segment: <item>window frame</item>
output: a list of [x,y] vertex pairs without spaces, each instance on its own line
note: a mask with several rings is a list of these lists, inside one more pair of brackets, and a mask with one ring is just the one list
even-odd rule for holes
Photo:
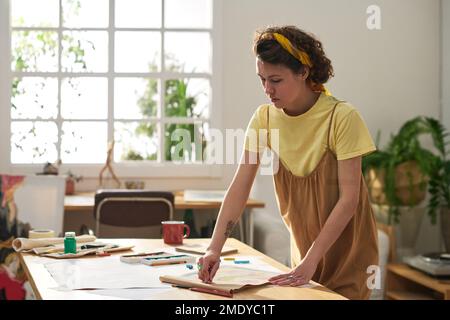
[[[14,27],[14,30],[57,30],[59,35],[58,64],[61,58],[61,36],[63,31],[83,31],[106,30],[108,34],[108,69],[107,73],[91,72],[12,72],[11,67],[11,49],[10,0],[0,0],[0,50],[0,56],[9,57],[6,63],[0,63],[0,134],[5,137],[0,144],[0,168],[12,174],[28,174],[41,171],[44,164],[11,164],[11,84],[13,78],[30,75],[38,77],[57,77],[59,88],[61,85],[61,79],[72,76],[81,77],[102,77],[108,80],[108,115],[107,120],[108,132],[108,142],[114,137],[114,121],[124,122],[147,121],[159,124],[159,140],[160,144],[159,153],[160,162],[130,161],[113,164],[115,172],[120,178],[183,177],[205,177],[218,178],[222,176],[222,168],[221,164],[191,163],[178,164],[164,160],[164,127],[166,123],[203,123],[205,119],[211,128],[222,129],[221,114],[221,66],[221,49],[222,23],[221,18],[222,0],[212,0],[212,24],[211,29],[196,28],[173,28],[165,29],[164,24],[164,13],[165,1],[162,0],[162,28],[117,28],[113,25],[114,17],[114,0],[109,0],[109,26],[105,28],[65,28],[60,25],[57,29],[53,28],[25,27]],[[154,73],[123,73],[114,71],[114,38],[115,31],[158,31],[163,35],[165,31],[186,32],[194,32],[199,31],[209,33],[211,38],[212,48],[211,74],[203,73],[176,73],[163,71]],[[114,78],[136,77],[140,78],[153,77],[160,81],[160,98],[161,113],[159,118],[115,120],[113,116],[114,100]],[[209,118],[166,118],[164,105],[165,79],[197,78],[209,79],[211,88],[211,94],[209,110]],[[59,167],[61,173],[69,171],[75,172],[87,178],[97,177],[104,164],[63,164]],[[60,152],[62,118],[60,112],[60,87],[58,97],[58,118],[52,121],[57,124],[59,131],[57,148]],[[161,51],[164,47],[164,37],[161,35]],[[62,10],[60,1],[59,15],[62,20]],[[163,54],[161,54],[161,66],[163,70]],[[15,121],[30,121],[30,119],[14,120]],[[79,121],[94,121],[92,120],[75,120]]]

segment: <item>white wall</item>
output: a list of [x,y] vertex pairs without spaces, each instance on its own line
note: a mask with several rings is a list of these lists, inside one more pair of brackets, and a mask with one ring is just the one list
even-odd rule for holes
[[442,43],[442,86],[441,84],[442,92],[442,110],[443,122],[447,129],[450,130],[450,0],[442,0],[442,31],[441,35]]

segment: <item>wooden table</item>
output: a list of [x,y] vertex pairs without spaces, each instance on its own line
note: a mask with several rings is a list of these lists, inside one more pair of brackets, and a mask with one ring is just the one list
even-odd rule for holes
[[[97,299],[113,299],[116,297],[95,295],[84,290],[60,291],[53,289],[57,284],[45,267],[43,263],[46,261],[55,261],[54,259],[36,256],[31,254],[21,253],[19,255],[21,263],[27,275],[34,292],[37,298],[46,300],[50,299],[67,300],[71,300],[84,299],[88,300]],[[294,287],[285,287],[270,285],[247,289],[234,294],[233,299],[282,300],[326,299],[341,300],[346,298],[320,285],[316,284],[318,286],[300,288]],[[147,297],[152,300],[186,300],[190,299],[197,300],[216,300],[220,299],[230,300],[231,298],[196,292],[184,289],[176,288],[169,288],[164,293],[158,292]],[[239,250],[238,254],[231,256],[235,257],[240,255],[249,256],[257,256],[269,264],[284,271],[288,271],[289,268],[235,239],[229,238],[226,243],[226,245],[235,247]],[[140,252],[168,246],[163,244],[162,240],[158,239],[100,239],[100,241],[110,241],[119,244],[135,245],[134,252]],[[185,243],[189,244],[196,243],[209,243],[210,239],[186,239]],[[86,257],[82,259],[91,259],[93,263],[102,257]],[[121,252],[114,255],[120,255],[125,253]]]
[[[64,207],[65,211],[75,211],[92,210],[94,206],[94,200],[95,192],[80,192],[73,195],[65,195]],[[174,191],[175,199],[174,204],[176,209],[219,209],[221,205],[221,202],[214,202],[210,201],[200,202],[186,202],[184,199],[184,195],[183,191]],[[253,208],[264,208],[265,204],[264,202],[252,199],[249,199],[246,204],[246,208],[252,209]]]
[[[95,192],[82,192],[72,195],[66,195],[64,202],[64,212],[79,211],[92,213],[94,206],[94,200]],[[248,231],[248,239],[246,239],[246,243],[253,247],[254,237],[252,209],[257,208],[264,208],[265,204],[264,202],[252,199],[248,199],[245,207],[246,219],[243,220],[244,213],[241,217],[240,224],[240,233],[241,239],[244,239],[244,223],[247,227]],[[193,209],[193,210],[216,209],[220,209],[222,202],[214,202],[210,201],[200,202],[186,202],[184,199],[184,195],[183,191],[174,192],[175,196],[174,205],[176,210]]]
[[405,264],[393,263],[387,265],[386,284],[386,299],[395,300],[450,300],[450,280],[448,280],[434,278],[420,271],[414,269]]

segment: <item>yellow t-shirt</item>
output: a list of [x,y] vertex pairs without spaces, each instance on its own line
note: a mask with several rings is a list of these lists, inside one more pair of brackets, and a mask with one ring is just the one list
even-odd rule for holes
[[[338,101],[335,97],[326,95],[322,93],[314,105],[306,112],[297,116],[289,116],[283,110],[267,104],[259,106],[248,124],[245,141],[245,150],[256,152],[261,151],[267,146],[266,135],[261,130],[258,143],[249,141],[258,134],[250,134],[248,130],[253,129],[257,132],[261,129],[267,129],[267,108],[269,108],[269,130],[279,129],[279,150],[278,155],[283,164],[294,174],[298,176],[306,176],[314,170],[325,152],[327,145],[327,136],[329,123],[333,107]],[[330,148],[339,161],[367,154],[376,150],[368,128],[358,111],[350,103],[342,102],[336,108],[333,118],[330,135]]]

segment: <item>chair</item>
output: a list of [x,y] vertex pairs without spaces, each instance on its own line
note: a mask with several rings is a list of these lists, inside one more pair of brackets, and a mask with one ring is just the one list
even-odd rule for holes
[[174,210],[174,197],[173,193],[169,192],[134,190],[98,190],[95,195],[94,216],[96,223],[95,233],[97,237],[120,238],[156,238],[161,236],[161,221],[169,220],[173,220]]
[[377,223],[378,242],[379,254],[379,262],[381,282],[381,287],[373,290],[370,299],[373,300],[380,300],[384,299],[385,293],[386,272],[387,264],[395,262],[397,258],[396,255],[396,251],[395,230],[393,226],[378,222]]
[[389,246],[388,247],[387,262],[392,263],[396,261],[397,259],[396,251],[397,251],[394,226],[385,224],[383,223],[377,222],[377,229],[380,231],[385,233],[388,239]]

